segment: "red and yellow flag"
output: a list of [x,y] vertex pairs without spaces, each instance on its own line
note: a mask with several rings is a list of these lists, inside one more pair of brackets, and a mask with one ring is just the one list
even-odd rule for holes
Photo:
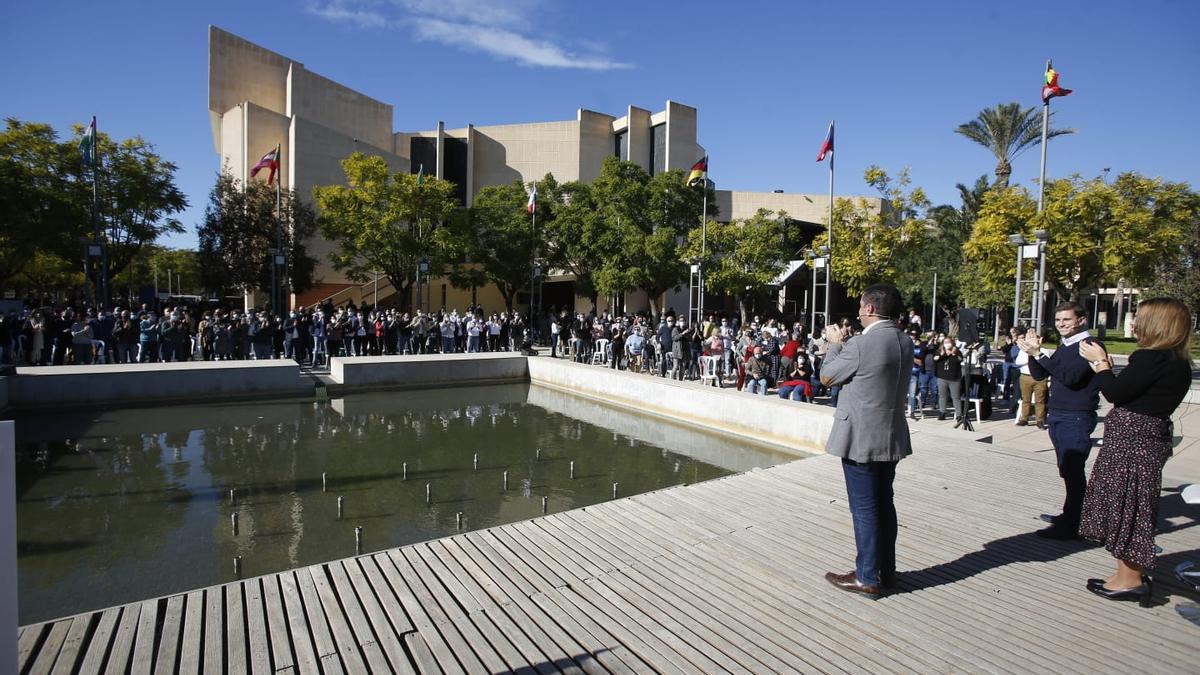
[[1060,87],[1058,83],[1059,74],[1054,70],[1050,61],[1048,59],[1045,74],[1045,81],[1042,90],[1042,98],[1044,103],[1049,101],[1050,98],[1070,95],[1073,90]]
[[699,180],[707,179],[708,158],[704,157],[692,166],[685,180],[685,185],[690,185]]

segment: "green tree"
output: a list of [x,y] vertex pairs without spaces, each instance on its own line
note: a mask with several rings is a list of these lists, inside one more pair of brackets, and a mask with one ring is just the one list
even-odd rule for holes
[[1193,215],[1185,224],[1184,240],[1181,246],[1166,251],[1159,263],[1151,281],[1145,289],[1145,297],[1162,296],[1170,296],[1182,299],[1195,312],[1200,313],[1200,202],[1200,196],[1192,193],[1192,205],[1189,207]]
[[[894,181],[882,168],[872,165],[864,173],[864,180],[884,197],[883,207],[877,210],[865,198],[836,200],[833,214],[834,246],[831,259],[832,278],[844,287],[848,295],[855,298],[873,283],[897,281],[900,266],[915,252],[920,250],[925,237],[926,225],[923,212],[929,208],[929,201],[920,187],[905,192],[910,183],[907,169],[901,171]],[[814,240],[814,247],[828,244],[828,233],[823,233]]]
[[689,231],[681,262],[700,259],[705,269],[705,286],[708,291],[735,296],[744,323],[748,319],[750,298],[768,285],[788,266],[787,252],[781,245],[785,232],[784,220],[771,211],[761,208],[749,219],[721,223],[710,220],[707,226],[705,254],[701,255],[701,230],[697,228]]
[[462,217],[453,182],[433,178],[418,179],[417,175],[404,172],[392,173],[382,158],[356,152],[342,162],[347,185],[315,186],[313,193],[321,213],[318,223],[322,235],[334,243],[336,248],[330,255],[331,262],[351,280],[367,282],[376,271],[386,276],[400,295],[402,308],[409,308],[412,287],[416,280],[418,262],[423,259],[429,260],[431,275],[440,275],[459,260],[462,251],[456,244],[452,229],[444,227],[452,217]]
[[[185,232],[184,226],[173,216],[186,208],[188,204],[185,196],[174,183],[177,165],[165,160],[154,151],[154,146],[139,136],[118,142],[100,132],[97,136],[98,216],[102,232],[107,242],[109,277],[121,273],[137,256],[142,247],[153,243],[164,234]],[[85,171],[82,166],[82,156],[76,151],[74,161],[79,163],[78,174],[87,178],[75,185],[75,200],[91,205],[91,168]],[[74,125],[76,135],[82,134],[83,126]]]
[[968,261],[978,269],[977,283],[990,293],[1011,294],[1015,281],[1016,253],[1007,239],[1010,234],[1021,234],[1032,241],[1034,229],[1048,232],[1046,281],[1060,299],[1077,301],[1103,282],[1124,278],[1129,286],[1143,286],[1153,282],[1166,251],[1177,251],[1197,217],[1197,198],[1188,185],[1147,178],[1135,173],[1124,173],[1109,185],[1101,179],[1083,179],[1077,176],[1047,183],[1044,213],[1037,214],[1035,198],[1022,188],[989,191],[972,236],[964,248]]
[[489,282],[495,285],[504,299],[507,311],[512,311],[516,294],[529,286],[533,257],[536,253],[531,217],[526,208],[528,195],[523,182],[515,181],[509,184],[484,187],[475,198],[464,228],[460,228],[462,237],[459,246],[465,254],[465,260],[454,266],[451,277],[457,285],[481,285]]
[[896,285],[910,304],[927,304],[933,301],[932,292],[935,273],[937,276],[937,298],[940,308],[948,312],[960,306],[964,259],[962,247],[969,238],[985,193],[990,188],[986,175],[980,177],[969,187],[961,183],[955,185],[961,202],[958,207],[946,204],[933,207],[926,212],[928,228],[919,248],[903,259],[898,266]]
[[[575,295],[589,299],[595,310],[599,293],[595,275],[602,266],[605,257],[612,249],[616,236],[600,209],[589,184],[578,181],[558,185],[549,174],[544,181],[547,185],[545,190],[539,185],[538,217],[539,231],[543,232],[547,258],[549,265],[575,275]],[[548,212],[548,217],[543,218],[543,212]]]
[[[78,149],[69,143],[60,143],[55,131],[47,124],[22,122],[8,117],[4,131],[0,131],[0,224],[0,284],[29,284],[33,290],[45,293],[50,279],[62,279],[62,273],[47,274],[45,270],[81,266],[82,252],[77,239],[88,234],[88,212],[76,196],[75,184],[79,181],[78,162],[72,162],[72,152],[78,155]],[[61,258],[63,265],[47,260],[51,255]],[[37,269],[26,269],[33,264]]]
[[[1041,143],[1042,129],[1041,110],[1035,107],[1023,108],[1017,101],[982,110],[975,119],[958,126],[954,131],[990,150],[998,161],[995,169],[996,185],[1002,188],[1008,187],[1012,169],[1011,161],[1024,151]],[[1075,133],[1074,129],[1056,129],[1051,127],[1046,134],[1048,138]]]
[[309,254],[305,242],[316,232],[316,217],[312,209],[288,189],[280,194],[280,215],[276,218],[276,189],[263,183],[252,181],[244,186],[227,172],[221,172],[213,188],[203,221],[197,228],[198,242],[198,257],[201,263],[201,283],[207,291],[222,293],[230,290],[269,289],[271,277],[271,258],[269,251],[282,243],[287,263],[281,283],[290,283],[293,292],[300,292],[312,287],[316,260]]

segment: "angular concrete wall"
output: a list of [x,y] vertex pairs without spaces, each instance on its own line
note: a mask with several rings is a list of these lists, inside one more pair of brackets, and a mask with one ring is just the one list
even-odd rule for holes
[[563,360],[538,357],[527,359],[531,384],[556,388],[570,393],[715,432],[748,438],[758,443],[776,446],[803,454],[822,452],[832,426],[834,412],[831,408],[753,395],[731,389],[721,389],[594,366],[577,364]]
[[496,353],[456,354],[417,356],[363,357],[336,357],[331,360],[330,378],[336,383],[330,387],[330,394],[357,389],[380,388],[428,388],[474,384],[528,381],[527,358],[518,353],[500,352]]
[[143,403],[185,402],[243,397],[276,397],[313,395],[314,382],[301,374],[296,362],[288,360],[263,361],[189,362],[158,364],[122,364],[79,366],[18,367],[18,374],[9,378],[10,408],[24,409],[48,406],[73,406],[122,405]]

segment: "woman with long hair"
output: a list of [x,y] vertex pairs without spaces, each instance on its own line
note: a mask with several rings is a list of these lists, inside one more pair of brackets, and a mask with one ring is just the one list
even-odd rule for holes
[[1138,347],[1119,376],[1112,374],[1112,361],[1099,343],[1081,343],[1079,355],[1089,361],[1104,396],[1114,406],[1105,418],[1104,441],[1086,490],[1079,534],[1100,543],[1117,559],[1117,572],[1105,579],[1088,579],[1087,589],[1111,600],[1135,600],[1148,607],[1152,590],[1152,580],[1142,572],[1156,563],[1154,542],[1164,463],[1172,455],[1173,433],[1170,417],[1190,388],[1192,365],[1190,360],[1191,314],[1184,303],[1174,298],[1154,298],[1139,303],[1134,326]]

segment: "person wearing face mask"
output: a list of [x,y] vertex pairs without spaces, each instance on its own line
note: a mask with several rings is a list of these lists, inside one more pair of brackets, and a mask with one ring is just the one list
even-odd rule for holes
[[282,326],[283,336],[283,352],[284,358],[296,359],[296,347],[300,336],[298,326],[298,313],[293,310],[284,321]]
[[672,338],[675,328],[675,318],[669,315],[664,322],[659,326],[657,334],[658,341],[659,367],[658,375],[665,378],[670,369],[669,366],[670,355],[672,351]]
[[947,404],[952,403],[955,418],[959,414],[962,391],[962,357],[953,338],[945,338],[942,342],[941,347],[935,356],[936,370],[938,381],[938,399],[939,411],[938,420],[945,420],[947,415]]
[[138,361],[141,363],[156,362],[158,358],[159,333],[157,317],[153,311],[143,316],[139,324],[139,342]]

